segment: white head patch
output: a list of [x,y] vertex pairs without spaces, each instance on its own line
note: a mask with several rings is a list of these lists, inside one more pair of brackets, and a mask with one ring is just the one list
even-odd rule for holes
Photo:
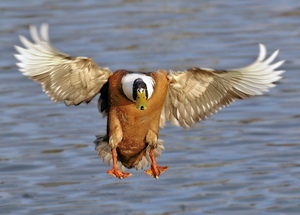
[[128,73],[122,78],[121,82],[123,91],[127,98],[133,101],[134,101],[133,96],[133,84],[135,80],[139,78],[142,79],[145,84],[146,84],[148,93],[148,99],[152,96],[153,92],[153,87],[155,83],[154,79],[150,76],[140,73]]

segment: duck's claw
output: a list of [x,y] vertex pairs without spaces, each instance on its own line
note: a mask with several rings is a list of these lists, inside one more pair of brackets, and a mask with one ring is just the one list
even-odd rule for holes
[[163,166],[151,165],[151,167],[147,170],[144,171],[145,173],[154,178],[158,179],[159,176],[168,169],[168,166]]
[[115,148],[112,148],[111,153],[112,151],[113,167],[113,168],[107,171],[107,175],[108,174],[112,176],[116,177],[120,179],[123,179],[128,177],[132,175],[131,173],[122,172],[122,171],[118,169],[117,164],[117,152]]
[[108,169],[107,174],[108,174],[112,176],[116,177],[120,179],[123,179],[131,176],[133,174],[129,173],[123,172],[118,169],[113,168],[109,170]]

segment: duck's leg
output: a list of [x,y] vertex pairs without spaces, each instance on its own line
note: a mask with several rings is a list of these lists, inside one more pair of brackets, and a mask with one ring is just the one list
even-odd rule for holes
[[158,166],[156,162],[156,160],[154,154],[154,148],[151,148],[149,154],[152,163],[150,168],[149,169],[144,171],[146,173],[150,176],[156,178],[157,180],[159,176],[168,169],[168,166]]
[[166,166],[158,166],[156,162],[154,151],[157,146],[158,139],[156,134],[151,130],[149,130],[146,137],[146,141],[149,145],[147,146],[150,147],[149,155],[151,160],[151,167],[147,170],[143,171],[146,173],[150,176],[156,178],[157,180],[159,176],[169,168]]
[[115,109],[111,109],[111,111],[109,113],[109,119],[108,123],[109,125],[109,145],[111,149],[112,158],[113,162],[113,168],[107,171],[108,174],[118,178],[121,179],[127,178],[128,177],[132,175],[131,173],[122,172],[122,171],[118,169],[117,164],[117,158],[118,156],[116,148],[117,148],[118,144],[122,141],[123,135],[122,128],[120,124],[120,122],[117,116],[116,111]]
[[121,179],[123,179],[128,177],[132,175],[131,173],[127,173],[122,171],[118,169],[117,164],[117,153],[116,148],[114,148],[111,150],[112,154],[113,164],[113,168],[107,171],[108,174],[118,178]]

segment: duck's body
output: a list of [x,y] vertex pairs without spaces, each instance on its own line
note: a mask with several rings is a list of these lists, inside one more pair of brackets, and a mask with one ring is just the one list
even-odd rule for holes
[[23,74],[42,84],[44,90],[54,102],[64,101],[68,105],[77,105],[83,102],[87,103],[99,93],[101,94],[98,105],[99,110],[107,119],[107,134],[103,136],[98,136],[95,142],[98,155],[106,162],[114,167],[107,173],[121,179],[132,175],[119,170],[123,167],[139,169],[150,165],[151,167],[145,172],[156,179],[168,167],[156,165],[156,159],[163,149],[162,141],[158,139],[159,135],[159,128],[164,126],[166,121],[170,121],[172,124],[186,128],[193,126],[197,122],[209,116],[238,99],[242,99],[261,94],[274,86],[273,82],[280,80],[280,75],[285,71],[276,71],[283,63],[283,61],[271,64],[277,55],[278,51],[266,59],[266,48],[260,44],[260,53],[256,61],[252,64],[243,68],[219,71],[205,68],[191,68],[185,71],[175,72],[162,70],[146,73],[131,72],[124,70],[119,70],[113,73],[107,68],[100,68],[91,58],[81,57],[73,57],[58,51],[51,46],[48,36],[48,26],[43,24],[39,35],[36,28],[31,26],[31,34],[35,43],[29,42],[25,37],[19,37],[26,48],[16,47],[19,54],[15,55],[20,62],[17,64]]
[[[119,161],[127,168],[137,168],[142,168],[147,164],[140,164],[144,156],[147,160],[146,152],[149,146],[154,146],[151,148],[157,148],[159,132],[159,128],[160,118],[167,90],[168,84],[167,72],[163,70],[140,75],[146,75],[152,78],[155,83],[153,94],[147,101],[147,109],[143,110],[142,111],[136,108],[136,104],[123,95],[122,84],[122,79],[126,76],[132,75],[132,73],[124,70],[118,70],[108,80],[107,92],[104,91],[102,95],[108,94],[108,105],[107,109],[101,110],[101,112],[105,111],[108,113],[107,124],[107,136],[110,141],[102,141],[104,145],[109,143],[110,148],[116,149],[117,159]],[[100,107],[102,103],[100,96]],[[108,155],[103,154],[103,158]],[[101,156],[101,150],[99,150]],[[108,153],[112,153],[109,150]]]

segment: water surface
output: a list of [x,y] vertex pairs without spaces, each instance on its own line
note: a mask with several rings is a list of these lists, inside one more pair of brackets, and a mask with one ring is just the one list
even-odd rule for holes
[[[0,86],[1,141],[0,158],[0,214],[123,214],[146,215],[187,214],[222,214],[235,215],[299,214],[300,208],[300,144],[299,140],[300,124],[300,83],[299,79],[300,57],[300,6],[297,0],[251,1],[176,1],[124,0],[102,1],[90,0],[64,1],[29,0],[25,2],[20,0],[11,1],[1,0],[0,5],[1,14],[0,25],[0,67],[1,71]],[[90,104],[71,107],[52,103],[42,91],[40,86],[20,74],[15,65],[13,45],[20,45],[18,35],[28,35],[28,26],[32,24],[39,25],[44,22],[50,23],[50,37],[55,47],[72,55],[93,57],[100,66],[107,66],[114,70],[124,68],[129,70],[152,71],[160,68],[176,70],[182,70],[195,66],[222,69],[245,66],[254,60],[258,52],[258,43],[264,43],[270,52],[280,49],[279,59],[287,59],[283,69],[287,70],[278,86],[263,96],[237,102],[187,131],[169,125],[161,131],[161,138],[165,140],[165,151],[157,163],[169,166],[169,170],[156,181],[140,171],[129,170],[134,175],[126,180],[119,180],[105,174],[109,167],[96,155],[93,144],[94,136],[105,132],[106,122],[97,111],[95,98]]]

